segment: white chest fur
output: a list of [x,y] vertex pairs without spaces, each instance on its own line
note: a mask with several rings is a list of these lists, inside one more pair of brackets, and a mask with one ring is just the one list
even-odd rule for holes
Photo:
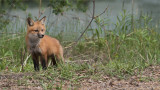
[[39,46],[40,42],[40,37],[39,39],[36,35],[30,34],[29,33],[28,39],[29,37],[28,41],[29,49],[30,53],[41,53],[41,50]]

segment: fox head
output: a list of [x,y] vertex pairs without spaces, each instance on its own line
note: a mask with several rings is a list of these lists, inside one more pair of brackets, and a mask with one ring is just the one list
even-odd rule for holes
[[29,18],[27,18],[27,33],[33,37],[36,38],[43,38],[46,30],[45,25],[46,16],[43,17],[43,18],[37,21],[32,20],[29,16]]

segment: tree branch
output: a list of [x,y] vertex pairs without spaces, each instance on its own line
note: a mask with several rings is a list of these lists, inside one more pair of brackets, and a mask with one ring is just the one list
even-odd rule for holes
[[75,46],[82,37],[86,31],[87,31],[93,20],[100,16],[106,12],[108,8],[108,5],[106,9],[105,7],[105,10],[101,13],[99,15],[95,16],[95,0],[93,0],[93,10],[91,19],[89,23],[85,29],[82,33],[77,40],[74,40],[76,41],[72,43],[65,47],[65,49],[71,48],[71,47]]
[[89,23],[85,29],[77,40],[76,43],[77,43],[87,30],[91,24],[93,20],[100,16],[106,12],[108,8],[108,5],[103,12],[96,16],[95,15],[95,0],[93,0],[93,11],[91,19]]
[[77,40],[76,43],[77,43],[87,30],[91,24],[94,19],[95,11],[95,0],[93,0],[93,12],[91,21],[89,23],[85,29]]
[[39,14],[38,21],[41,15],[42,15],[41,10],[41,0],[40,0],[39,7]]
[[108,5],[103,12],[93,18],[96,18],[100,16],[106,12],[108,8]]

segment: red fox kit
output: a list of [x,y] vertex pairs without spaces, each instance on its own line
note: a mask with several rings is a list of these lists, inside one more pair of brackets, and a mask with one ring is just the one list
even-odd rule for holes
[[32,56],[33,61],[34,65],[34,69],[37,71],[39,71],[39,59],[41,62],[42,68],[45,69],[46,69],[48,65],[48,61],[51,57],[52,61],[53,66],[54,65],[58,64],[55,62],[59,62],[61,60],[63,61],[64,60],[63,55],[63,51],[62,47],[57,39],[53,38],[49,36],[45,35],[46,27],[45,29],[45,24],[46,16],[44,16],[41,20],[37,21],[33,21],[31,18],[27,18],[27,26],[26,43],[27,47]]

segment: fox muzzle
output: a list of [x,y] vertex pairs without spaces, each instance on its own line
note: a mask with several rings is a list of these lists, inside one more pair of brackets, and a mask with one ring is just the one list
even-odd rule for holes
[[44,36],[44,34],[38,34],[39,39],[40,38],[43,38]]

